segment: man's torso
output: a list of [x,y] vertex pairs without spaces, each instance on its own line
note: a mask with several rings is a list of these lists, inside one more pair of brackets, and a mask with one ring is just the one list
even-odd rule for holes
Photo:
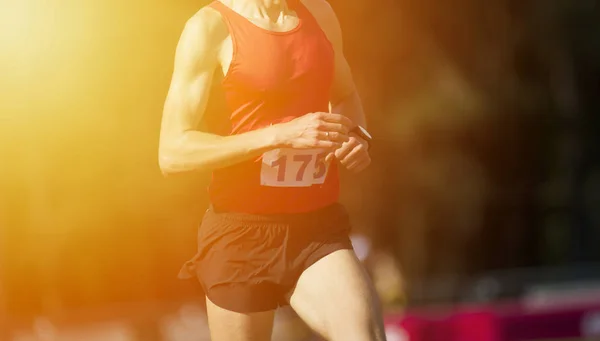
[[[318,4],[324,0],[298,1],[283,18],[280,23],[250,18],[237,11],[230,1],[217,1],[203,10],[209,11],[214,23],[214,53],[224,77],[222,84],[230,113],[231,134],[239,134],[273,124],[285,122],[308,113],[328,110],[330,86],[333,81],[333,50],[327,35],[319,21]],[[337,202],[339,194],[339,182],[336,164],[324,164],[325,151],[319,150],[296,151],[292,150],[275,150],[259,160],[254,160],[215,171],[209,192],[214,205],[226,210],[260,214],[305,212],[318,209]]]

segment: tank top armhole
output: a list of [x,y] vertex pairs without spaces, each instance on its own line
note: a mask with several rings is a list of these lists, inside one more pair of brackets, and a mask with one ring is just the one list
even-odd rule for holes
[[[233,27],[230,19],[228,15],[228,8],[218,0],[216,0],[211,3],[208,6],[219,12],[223,21],[226,25],[232,42],[232,54],[230,64],[227,70],[227,73],[223,75],[222,83],[226,82],[230,77],[236,58],[238,49]],[[221,73],[222,71],[222,64],[221,66]]]
[[327,34],[321,26],[319,22],[307,6],[300,0],[293,0],[295,5],[294,9],[298,16],[302,16],[305,17],[300,20],[309,20],[316,30],[318,30],[322,36],[327,42],[331,49],[333,49],[333,44],[329,38]]

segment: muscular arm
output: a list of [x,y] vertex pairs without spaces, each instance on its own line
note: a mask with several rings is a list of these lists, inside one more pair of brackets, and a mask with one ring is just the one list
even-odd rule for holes
[[366,119],[360,98],[356,89],[351,70],[343,51],[343,41],[341,28],[336,15],[330,5],[326,0],[301,0],[314,16],[332,44],[335,52],[335,70],[331,96],[332,112],[343,114],[352,120],[356,125],[360,125],[366,128]]
[[169,91],[165,102],[160,134],[159,151],[159,165],[164,174],[200,170],[210,170],[225,167],[260,156],[266,151],[278,146],[276,135],[272,127],[237,135],[224,137],[195,130],[204,115],[214,71],[219,66],[218,57],[219,46],[228,34],[219,15],[211,9],[204,8],[188,21],[180,39],[176,52],[174,70]]

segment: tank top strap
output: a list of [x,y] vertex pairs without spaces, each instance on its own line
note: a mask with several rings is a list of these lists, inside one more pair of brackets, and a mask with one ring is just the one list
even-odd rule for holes
[[302,2],[301,0],[288,0],[287,3],[288,3],[288,7],[293,10],[300,16],[304,14],[309,14],[310,16],[310,12]]
[[218,11],[227,25],[231,34],[235,29],[235,28],[245,24],[246,19],[242,17],[232,9],[218,0],[216,0],[207,5]]
[[[254,28],[257,27],[247,19],[219,0],[215,0],[208,5],[219,12],[220,12],[228,27],[231,33],[232,30],[237,31],[250,26]],[[304,5],[301,0],[287,0],[289,8],[296,12],[300,20],[304,20],[308,19],[312,24],[316,23],[316,20],[310,11]]]
[[301,5],[301,1],[299,0],[287,0],[287,3],[288,7],[294,10],[296,10],[299,5]]
[[305,24],[302,26],[308,26],[318,30],[323,33],[319,24],[317,20],[310,10],[305,6],[302,0],[287,0],[289,8],[295,11],[300,20]]

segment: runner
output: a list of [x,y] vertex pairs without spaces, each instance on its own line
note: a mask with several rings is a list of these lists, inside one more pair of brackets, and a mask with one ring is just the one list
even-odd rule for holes
[[[211,204],[203,219],[198,236],[198,254],[182,268],[180,278],[197,277],[206,292],[209,324],[213,341],[270,340],[274,311],[281,306],[290,305],[309,326],[329,341],[385,340],[379,305],[371,283],[352,249],[349,237],[350,224],[344,208],[338,203],[339,193],[338,163],[352,171],[360,172],[371,163],[368,151],[370,137],[365,128],[365,119],[349,68],[342,52],[342,36],[336,16],[325,0],[223,0],[214,2],[202,9],[188,21],[180,39],[176,54],[174,71],[163,114],[159,152],[160,167],[165,174],[201,170],[213,170],[213,179],[209,189]],[[225,75],[222,84],[230,113],[231,131],[228,136],[220,136],[196,130],[204,114],[215,71]]]

